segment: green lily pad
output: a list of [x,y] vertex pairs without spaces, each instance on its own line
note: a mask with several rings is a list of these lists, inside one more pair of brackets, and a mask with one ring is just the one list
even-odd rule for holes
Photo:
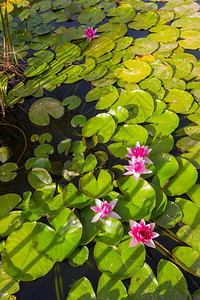
[[121,5],[116,8],[113,9],[108,12],[107,16],[112,17],[109,21],[112,23],[126,23],[130,21],[134,18],[135,14],[135,11],[133,7],[129,4],[122,3]]
[[63,192],[63,201],[65,206],[70,207],[75,207],[81,209],[90,204],[92,200],[84,194],[78,190],[74,184],[70,183],[65,187],[65,188]]
[[95,236],[100,232],[100,229],[93,225],[95,224],[91,222],[92,218],[95,216],[95,212],[93,211],[88,207],[81,209],[80,215],[81,214],[80,220],[83,227],[83,233],[81,238],[80,245],[85,245],[92,241]]
[[35,279],[43,276],[48,273],[55,263],[38,254],[32,246],[31,236],[33,230],[36,225],[36,222],[26,222],[18,229],[9,235],[6,241],[5,249],[2,254],[2,266],[6,273],[10,275],[13,279],[20,280],[31,281]]
[[167,94],[164,98],[163,100],[167,103],[169,103],[167,106],[169,107],[167,108],[178,113],[183,113],[187,112],[190,108],[194,100],[194,99],[191,94],[183,90],[177,89],[170,89]]
[[101,32],[100,37],[106,37],[111,39],[114,40],[118,39],[122,37],[126,34],[127,30],[127,28],[125,24],[118,24],[106,23],[104,24],[99,26],[98,28],[98,32]]
[[134,82],[135,83],[139,82],[148,76],[151,72],[151,67],[147,62],[138,60],[128,60],[124,62],[124,66],[127,68],[120,68],[115,70],[114,75],[119,79],[126,82],[130,83]]
[[87,247],[85,246],[80,249],[81,248],[76,248],[76,250],[68,256],[68,260],[71,266],[72,265],[74,267],[78,267],[83,265],[88,259],[89,255],[89,251]]
[[34,249],[39,253],[52,260],[55,262],[57,261],[61,261],[71,253],[75,250],[80,240],[82,233],[82,226],[79,220],[73,213],[70,209],[64,208],[58,215],[52,218],[48,218],[50,223],[54,228],[50,227],[43,223],[38,222],[34,229],[32,233],[32,241]]
[[183,217],[182,221],[186,224],[192,226],[190,227],[195,227],[199,225],[199,221],[198,216],[200,212],[200,207],[191,201],[181,198],[176,198],[176,201],[175,201],[179,206],[181,209],[183,213]]
[[112,109],[117,107],[118,106],[123,106],[130,111],[130,114],[126,121],[127,124],[143,123],[146,120],[153,114],[154,108],[154,102],[152,96],[148,93],[142,90],[134,90],[129,92],[120,95],[118,100],[112,105]]
[[199,194],[200,189],[200,185],[199,184],[195,184],[187,193],[187,194],[193,202],[199,206],[200,206],[200,200],[198,196]]
[[189,75],[192,69],[192,63],[185,61],[184,61],[180,59],[172,59],[174,60],[169,59],[168,61],[173,68],[175,72],[174,74],[174,78],[184,78],[188,75]]
[[168,110],[166,110],[161,114],[159,114],[151,117],[146,120],[149,123],[154,123],[152,124],[143,126],[145,127],[145,128],[151,136],[162,137],[168,135],[174,131],[178,126],[179,124],[179,120],[178,116],[174,113]]
[[141,81],[139,85],[141,89],[145,90],[150,93],[155,93],[159,92],[159,91],[161,88],[161,81],[159,79],[153,78],[147,78],[142,81]]
[[51,7],[51,3],[52,2],[48,1],[44,0],[46,1],[41,1],[37,3],[36,3],[31,7],[36,10],[40,10],[40,12],[44,12],[50,9]]
[[128,50],[130,53],[138,55],[149,55],[151,54],[159,48],[159,44],[158,42],[148,38],[139,38],[134,41],[134,46],[129,47]]
[[164,82],[164,88],[167,90],[174,89],[178,89],[185,90],[186,88],[186,84],[184,80],[181,80],[177,78],[172,78]]
[[111,299],[116,299],[121,300],[127,297],[127,292],[125,287],[121,280],[114,280],[109,277],[106,274],[102,274],[99,280],[98,285],[97,293],[97,297],[102,300]]
[[75,116],[71,119],[71,123],[72,127],[78,127],[76,126],[82,127],[86,122],[86,117],[83,115],[77,115]]
[[109,152],[116,157],[118,157],[124,159],[126,154],[127,154],[127,147],[132,147],[137,143],[135,142],[139,141],[141,145],[145,145],[148,135],[148,133],[142,126],[138,125],[131,125],[125,124],[127,125],[120,125],[118,126],[116,131],[112,138],[113,141],[117,141],[117,143],[110,144],[108,147]]
[[163,152],[167,153],[171,151],[173,148],[174,144],[174,140],[172,136],[173,135],[171,135],[164,137],[160,138],[150,137],[148,138],[147,143],[151,149],[152,149],[151,154],[156,153]]
[[194,248],[196,249],[194,250],[200,251],[200,227],[191,228],[190,226],[186,225],[182,227],[176,232],[176,234],[182,241],[191,246]]
[[97,162],[96,158],[93,154],[89,154],[86,158],[87,159],[84,159],[84,155],[82,152],[79,156],[75,156],[72,160],[72,164],[71,169],[75,171],[80,174],[86,173],[91,171],[94,170],[97,164]]
[[152,211],[151,215],[151,219],[154,218],[155,218],[162,214],[166,208],[167,202],[167,198],[166,196],[158,185],[156,185],[157,183],[156,181],[154,185],[154,183],[157,179],[155,181],[156,176],[155,176],[152,181],[151,184],[156,194],[156,203],[154,209]]
[[[131,239],[129,237],[125,236],[123,240],[115,247],[111,246],[98,242],[96,244],[94,248],[94,254],[95,260],[100,271],[112,279],[119,280],[126,279],[134,275],[137,269],[142,266],[145,258],[145,250],[144,246],[140,244],[135,247],[129,248],[129,244]],[[115,262],[113,265],[113,260]]]
[[163,187],[165,183],[166,183],[168,179],[175,175],[179,168],[178,162],[177,161],[172,155],[165,153],[158,153],[150,155],[149,154],[149,158],[153,161],[153,165],[150,167],[150,171],[151,169],[155,175],[156,174],[159,181],[161,187]]
[[109,113],[113,116],[117,123],[119,123],[123,122],[128,118],[129,114],[128,110],[124,107],[122,106],[118,106],[114,108],[112,108],[107,112]]
[[7,214],[16,206],[20,203],[21,199],[21,197],[17,194],[12,193],[8,193],[0,196],[0,217],[1,217]]
[[82,133],[85,138],[90,137],[94,135],[95,134],[97,134],[99,143],[105,143],[109,141],[115,130],[116,126],[116,125],[113,118],[110,114],[105,113],[101,113],[90,119],[85,123],[82,129]]
[[96,6],[90,6],[92,7],[88,7],[81,11],[81,12],[78,17],[78,22],[81,24],[88,24],[90,26],[94,26],[99,23],[103,21],[105,17],[105,13],[102,10]]
[[171,26],[174,27],[184,27],[184,29],[199,30],[200,24],[200,19],[198,17],[188,16],[184,16],[172,22]]
[[86,277],[82,277],[73,284],[68,294],[67,300],[72,300],[76,299],[81,298],[81,300],[94,300],[96,299],[96,295],[95,294],[92,286],[90,282]]
[[152,39],[158,42],[161,42],[166,43],[175,41],[179,38],[180,34],[180,32],[178,28],[172,27],[168,25],[158,25],[154,27],[153,27],[148,31],[153,32],[148,35],[148,38]]
[[82,176],[79,181],[79,185],[82,192],[89,197],[94,198],[99,198],[103,197],[110,192],[113,188],[112,182],[112,178],[110,174],[105,170],[100,170],[97,180],[91,172],[90,172]]
[[182,149],[185,150],[197,153],[200,151],[200,141],[194,139],[188,136],[187,137],[181,138],[176,144],[177,147]]
[[159,284],[158,290],[156,291],[159,291],[158,299],[161,297],[166,300],[170,298],[169,297],[173,299],[176,294],[177,299],[182,299],[187,300],[189,296],[187,282],[182,273],[176,265],[169,261],[165,260],[160,260],[160,261],[157,268],[157,277]]
[[150,28],[156,24],[158,19],[158,16],[156,12],[152,11],[143,11],[138,13],[133,20],[134,21],[128,24],[130,25],[128,25],[131,29],[138,30],[146,30]]
[[190,247],[179,246],[181,247],[177,247],[172,250],[173,255],[178,264],[181,265],[182,268],[188,272],[196,276],[200,277],[200,268],[199,263],[200,265],[199,258],[199,251],[197,251],[194,249]]
[[38,61],[34,66],[31,65],[26,68],[24,72],[24,74],[26,77],[30,77],[37,76],[41,74],[47,70],[48,70],[49,67],[46,62],[42,62]]
[[0,160],[3,164],[4,163],[10,158],[11,154],[11,153],[7,147],[3,146],[1,147],[0,148]]
[[194,139],[199,140],[200,140],[200,126],[186,126],[188,127],[184,127],[184,130],[187,135]]
[[48,98],[43,98],[38,100],[33,103],[29,111],[29,117],[32,122],[37,125],[42,126],[48,125],[50,122],[50,120],[49,115],[50,115],[55,118],[61,118],[64,113],[64,109],[62,104],[57,100],[53,98],[47,97]]
[[132,44],[133,40],[133,38],[131,37],[125,36],[127,37],[122,37],[116,40],[115,39],[116,44],[114,49],[115,51],[119,51],[125,49]]
[[[147,299],[150,294],[154,294],[151,296],[155,297],[155,290],[157,289],[158,285],[157,279],[156,279],[154,274],[148,264],[144,263],[144,265],[140,268],[136,272],[131,278],[129,289],[128,291],[129,295],[131,295],[138,298],[139,299]],[[145,288],[144,286],[145,284]]]
[[6,163],[0,166],[0,181],[5,182],[7,182],[13,179],[17,176],[17,173],[13,171],[16,171],[18,169],[18,165],[14,163]]
[[107,67],[103,66],[104,65],[101,65],[97,66],[90,72],[83,76],[83,79],[87,81],[93,81],[98,80],[98,79],[103,77],[107,72]]
[[48,185],[52,183],[52,179],[50,175],[47,170],[46,170],[42,168],[34,168],[29,172],[28,177],[29,184],[36,189],[39,189],[45,187],[45,185]]
[[74,44],[67,42],[65,42],[61,44],[56,48],[56,58],[62,63],[66,63],[64,64],[70,63],[76,60],[79,56],[81,52],[81,48],[78,46]]
[[115,46],[115,42],[108,37],[106,36],[101,36],[97,38],[92,40],[86,48],[84,52],[84,55],[87,56],[91,56],[97,58],[98,58],[106,53],[110,52]]
[[184,30],[182,31],[181,32],[181,36],[179,36],[183,39],[179,41],[179,45],[185,49],[191,49],[196,50],[194,49],[199,49],[200,36],[200,32],[196,30]]
[[59,154],[65,153],[66,157],[68,155],[70,147],[71,147],[72,139],[67,139],[67,138],[63,140],[58,144],[57,149]]
[[43,144],[39,145],[36,149],[35,147],[34,154],[37,158],[48,158],[49,156],[50,155],[54,153],[54,149],[51,145],[47,144]]
[[119,243],[123,237],[124,231],[123,227],[120,221],[116,219],[112,218],[103,218],[99,220],[96,225],[101,231],[95,238],[96,241],[99,242],[104,243],[108,245],[115,245]]
[[151,185],[141,177],[136,183],[133,176],[124,176],[117,181],[120,189],[124,196],[124,197],[120,198],[115,208],[115,212],[121,216],[122,220],[127,222],[131,219],[135,220],[139,220],[143,218],[149,219],[150,214],[155,206],[156,202],[156,197],[155,192]]
[[167,205],[164,212],[159,216],[155,218],[154,219],[155,223],[164,228],[168,228],[169,229],[174,227],[177,223],[181,221],[182,217],[182,212],[179,206],[175,203],[171,201],[167,201]]
[[195,167],[188,161],[182,158],[176,157],[177,161],[179,165],[179,169],[177,172],[174,177],[172,177],[164,188],[164,192],[168,195],[170,196],[179,195],[183,194],[192,188],[192,187],[196,182],[198,175],[198,174]]
[[1,216],[0,219],[0,236],[5,236],[9,235],[18,228],[20,227],[23,221],[21,217],[21,211],[13,211],[11,212],[10,212],[4,216]]
[[110,107],[118,98],[118,91],[114,86],[108,85],[110,86],[100,87],[96,87],[87,93],[86,97],[85,98],[86,102],[91,102],[97,100],[99,100],[95,108],[98,109],[105,109]]
[[150,62],[150,64],[153,70],[151,76],[159,79],[164,81],[166,80],[170,80],[173,76],[173,68],[165,61],[157,60],[153,62]]
[[186,1],[188,0],[185,1],[176,7],[174,9],[175,12],[178,13],[186,15],[190,15],[189,16],[195,12],[199,10],[199,4],[193,1]]

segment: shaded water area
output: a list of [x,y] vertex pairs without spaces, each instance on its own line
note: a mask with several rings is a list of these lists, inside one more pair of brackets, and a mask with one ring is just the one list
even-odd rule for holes
[[[37,91],[25,97],[25,101],[20,101],[14,105],[9,105],[5,118],[0,116],[0,146],[5,146],[10,150],[12,154],[8,162],[18,163],[17,175],[13,180],[6,182],[0,180],[0,196],[9,193],[14,193],[19,194],[22,198],[25,191],[29,191],[34,192],[37,188],[37,184],[28,178],[28,173],[31,173],[34,167],[27,168],[24,167],[28,159],[35,157],[40,158],[45,158],[40,154],[36,155],[35,149],[42,144],[39,140],[33,138],[33,134],[40,135],[47,133],[52,134],[52,140],[45,143],[53,146],[54,152],[46,156],[50,159],[51,166],[48,170],[54,183],[63,190],[69,182],[65,175],[63,176],[64,171],[72,171],[76,172],[80,171],[81,176],[76,176],[69,181],[85,193],[88,197],[92,192],[87,190],[84,185],[81,185],[80,179],[87,175],[87,172],[93,172],[97,178],[99,170],[103,169],[108,170],[113,177],[113,190],[117,193],[126,195],[123,179],[119,166],[123,166],[127,164],[127,160],[125,156],[127,147],[135,147],[136,140],[140,140],[141,145],[146,143],[149,147],[153,149],[150,157],[153,161],[157,169],[153,169],[153,167],[148,166],[153,172],[154,177],[146,175],[141,175],[147,183],[151,182],[156,191],[154,184],[159,186],[160,190],[167,195],[166,203],[176,202],[176,211],[170,215],[166,222],[168,211],[164,216],[159,219],[160,215],[164,214],[165,209],[156,214],[154,209],[154,214],[153,218],[149,217],[152,213],[153,208],[149,205],[144,214],[140,213],[134,215],[130,206],[127,217],[116,205],[116,212],[122,215],[122,221],[126,235],[130,229],[128,226],[129,215],[138,221],[143,218],[149,222],[153,222],[157,223],[156,230],[160,235],[156,240],[156,249],[146,248],[146,256],[145,261],[157,277],[157,266],[162,259],[169,261],[175,262],[171,254],[174,248],[180,246],[191,246],[198,252],[199,242],[195,243],[195,238],[191,241],[182,239],[180,243],[173,240],[174,234],[186,224],[189,226],[199,228],[199,209],[198,194],[192,197],[190,191],[195,184],[198,188],[200,183],[199,170],[200,162],[198,158],[200,138],[200,125],[199,120],[195,118],[200,116],[199,101],[200,98],[199,93],[200,88],[198,84],[200,80],[200,69],[199,65],[200,53],[199,48],[193,45],[200,38],[198,34],[199,28],[184,28],[184,25],[170,27],[181,31],[182,39],[185,38],[185,44],[180,42],[180,37],[176,36],[176,30],[173,32],[165,32],[166,28],[151,29],[157,26],[169,26],[181,18],[196,15],[200,11],[192,6],[192,0],[189,4],[185,2],[185,6],[190,5],[191,13],[190,14],[184,6],[184,1],[177,1],[177,6],[173,6],[180,8],[173,11],[172,7],[168,7],[169,16],[164,16],[164,21],[159,24],[156,23],[161,19],[161,14],[156,22],[151,23],[156,14],[170,2],[128,1],[117,2],[119,1],[106,1],[87,1],[84,7],[84,1],[77,1],[78,5],[69,7],[71,1],[65,1],[66,6],[60,1],[56,1],[56,9],[49,8],[44,12],[60,12],[59,14],[64,20],[63,11],[62,14],[59,5],[64,7],[61,7],[69,20],[58,22],[54,20],[48,23],[48,15],[43,20],[43,27],[35,31],[35,46],[31,40],[25,40],[29,46],[32,42],[32,46],[27,52],[22,63],[25,67],[28,65],[35,65],[26,59],[35,59],[34,55],[35,51],[49,49],[55,54],[57,58],[56,62],[61,64],[67,60],[65,67],[85,65],[85,57],[93,57],[86,67],[90,68],[94,60],[96,68],[100,68],[96,73],[81,75],[79,68],[66,71],[62,74],[56,73],[57,77],[61,78],[63,74],[66,75],[64,79],[59,82],[56,77],[52,77],[50,87],[42,82],[47,80],[39,76],[40,74],[26,78],[37,79],[40,84],[40,88],[42,85],[43,95],[33,97]],[[20,280],[20,290],[14,295],[20,300],[34,299],[41,300],[45,299],[54,300],[60,294],[61,299],[66,299],[72,285],[77,280],[84,276],[89,279],[95,292],[97,291],[98,283],[102,273],[102,266],[98,268],[96,262],[100,263],[96,255],[96,260],[93,253],[95,244],[99,243],[98,240],[99,231],[87,244],[89,251],[89,257],[83,265],[79,267],[74,267],[70,265],[67,257],[60,263],[52,259],[55,265],[46,275],[41,278],[27,282],[22,279],[16,278]],[[121,107],[123,107],[122,100],[124,94],[142,89],[152,97],[153,109],[147,95],[143,98],[144,104],[140,104],[138,109],[137,103],[132,103],[130,99],[123,99],[127,102],[125,108],[125,114],[128,113],[129,118],[124,118],[116,113],[111,114],[116,123],[115,127],[107,142],[102,141],[102,132],[106,135],[107,131],[89,133],[90,128],[84,132],[88,121],[96,117],[97,114],[108,113],[109,109],[114,109],[115,104],[119,101]],[[65,109],[64,114],[57,119],[50,116],[50,123],[45,126],[41,126],[38,121],[36,114],[41,112],[36,108],[37,112],[31,116],[29,112],[34,103],[40,99],[47,97],[57,99],[60,103],[64,103],[64,99],[75,95],[81,99],[81,103],[74,108],[73,101],[63,105]],[[84,146],[87,146],[83,153],[85,158],[91,154],[95,156],[96,151],[102,151],[106,153],[108,157],[102,165],[98,165],[90,169],[85,173],[81,173],[80,162],[76,163],[74,157],[78,156],[70,149],[66,156],[64,152],[59,153],[58,146],[61,141],[68,138],[74,141],[82,141],[84,138]],[[180,175],[184,172],[186,167],[188,172],[183,178],[183,182],[180,183],[177,174],[178,167],[174,174],[168,177],[167,174],[171,172],[170,167],[166,170],[164,174],[159,175],[160,166],[155,155],[162,155],[160,153],[171,154],[170,159],[180,157],[186,164],[182,170],[179,164]],[[196,291],[200,289],[199,270],[197,270],[199,266],[199,258],[192,264],[198,266],[187,272],[187,266],[183,266],[177,262],[177,266],[183,274],[188,285],[188,289],[191,295]],[[137,126],[136,123],[141,127],[138,136],[136,127],[134,130],[136,137],[132,136],[128,131],[128,138],[124,136],[124,140],[117,137],[117,133],[122,128],[119,126]],[[97,33],[101,35],[90,43],[81,37],[84,34],[83,25],[85,30],[89,26],[97,28]],[[115,96],[112,94],[103,100],[103,104],[99,104],[101,95],[106,95],[106,91],[102,89],[107,86],[113,86],[120,92],[113,102],[110,99]],[[120,33],[114,31],[113,26],[109,36],[109,29],[103,29],[98,31],[98,27],[108,23],[109,22],[119,27],[126,24],[127,28],[127,32],[122,34],[124,28],[119,28]],[[70,52],[70,59],[66,58],[61,49],[61,53],[56,49],[65,42],[70,43],[81,49],[73,48],[71,53],[68,45],[66,45],[66,53]],[[118,42],[118,51],[122,51],[121,54],[115,52],[114,44],[109,51],[110,43],[126,36],[134,38],[130,45],[124,40]],[[131,19],[126,21],[126,17],[133,12],[129,10],[113,13],[113,10],[122,6],[122,2],[130,7],[134,8],[134,14]],[[87,121],[83,126],[72,126],[72,120],[76,115],[81,115],[85,116]],[[192,214],[196,214],[190,222],[190,213],[188,210],[188,218],[186,208],[184,211],[184,206],[194,198],[196,206]],[[27,17],[20,24],[20,28],[26,28],[32,32],[35,30],[31,19],[31,25],[28,21],[31,14],[27,13]],[[49,215],[43,211],[43,216],[39,219],[33,219],[34,222],[51,225]],[[57,37],[51,40],[51,44],[41,39],[49,34],[48,32],[53,32],[57,29]],[[168,110],[173,113],[173,117],[170,124],[169,116],[156,120],[152,120]],[[121,280],[128,291],[130,284],[130,277],[135,275],[131,274],[130,276],[116,278]],[[150,33],[154,42],[150,45],[146,42],[137,45],[136,40],[140,43],[140,39],[148,37]],[[75,208],[75,214],[80,220],[83,209],[89,209],[93,202],[90,202],[86,208]],[[56,291],[55,278],[59,278],[60,274],[62,279],[59,284],[58,285],[61,290],[61,281],[63,285],[63,291]],[[133,29],[129,25],[138,15],[144,18],[142,26],[137,19],[137,24],[132,24]],[[13,93],[14,97],[20,97],[20,92],[26,93],[20,85]],[[96,95],[88,96],[90,90],[98,88],[102,88]],[[172,82],[172,75],[162,73],[165,67],[172,70],[174,82]],[[141,78],[132,78],[131,72],[135,67],[138,73]],[[99,22],[95,10],[97,8],[101,10],[97,13],[105,12],[105,18],[99,17]],[[98,139],[98,143],[91,148],[89,143],[93,143],[91,136]],[[183,184],[183,193],[180,192],[182,187],[176,192],[176,179],[179,185]],[[192,181],[191,186],[184,190],[184,185],[187,185],[187,180]],[[83,21],[77,21],[77,17],[81,12],[83,16]],[[165,289],[171,289],[171,282],[167,281]],[[89,12],[88,10],[89,17],[84,12],[89,7],[95,8]],[[132,61],[137,62],[141,62],[141,66],[131,65]],[[179,293],[177,299],[187,299],[183,290],[184,298]],[[123,18],[112,23],[111,17]],[[97,40],[103,38],[102,43],[105,42],[105,49]],[[145,16],[145,12],[154,12],[151,17]],[[124,49],[134,46],[138,49],[132,49],[129,52]],[[166,179],[161,187],[158,182],[164,178]],[[145,75],[146,69],[151,65],[151,71]],[[44,14],[41,8],[37,13],[37,16]],[[56,27],[52,30],[49,26],[49,31],[45,24]],[[60,26],[65,26],[69,31],[63,29],[59,31]],[[79,54],[73,58],[73,53],[80,50]],[[158,205],[152,202],[152,206],[159,210]],[[99,47],[100,55],[95,53],[95,49]],[[111,146],[121,143],[119,147],[115,149]],[[185,199],[184,205],[182,205],[180,199],[178,203],[179,198]],[[12,21],[20,22],[16,15]],[[159,62],[160,72],[156,67],[157,60]],[[116,122],[116,118],[122,118],[122,122]],[[185,216],[180,217],[182,207]],[[104,198],[110,191],[106,194],[102,194],[99,198]],[[138,93],[136,101],[140,102],[140,97]],[[165,160],[161,156],[161,163],[165,164]],[[97,197],[94,190],[94,196],[89,196],[93,199]],[[47,72],[47,77],[51,78],[52,74]],[[180,121],[175,125],[177,115]],[[94,128],[97,123],[95,121],[91,124]],[[35,212],[37,208],[32,209],[31,205],[31,213]],[[150,3],[149,8],[141,8]],[[30,221],[26,215],[24,222]],[[73,161],[74,165],[70,166],[69,161]],[[183,53],[187,53],[192,56],[184,56]],[[188,94],[192,95],[192,100],[188,98]],[[156,88],[156,84],[160,84],[160,88]],[[187,169],[187,161],[191,170]],[[163,299],[167,299],[166,291]],[[99,2],[106,4],[101,7]],[[165,99],[171,93],[170,99]],[[193,169],[193,165],[196,169],[197,175]],[[185,24],[190,23],[186,18]],[[200,4],[200,0],[193,3]],[[161,51],[159,53],[159,47],[163,47]],[[126,78],[126,71],[130,77]],[[35,83],[31,83],[31,90]],[[16,209],[24,209],[24,206],[20,207]],[[172,218],[172,225],[168,219]],[[109,274],[109,267],[105,273]],[[158,4],[157,10],[153,7]],[[153,78],[153,81],[144,81]],[[105,105],[109,100],[111,104]],[[20,43],[18,40],[17,44],[18,48]],[[55,86],[51,83],[55,80]],[[12,95],[9,101],[13,101]],[[109,202],[112,198],[106,198]],[[190,40],[187,35],[192,36]],[[9,90],[13,87],[11,83]],[[170,131],[171,125],[174,129]],[[147,196],[142,194],[141,198]],[[37,121],[30,121],[31,118]],[[197,234],[197,241],[200,236]],[[115,278],[111,271],[112,278]],[[110,11],[110,16],[106,15]],[[153,49],[151,53],[149,47]],[[40,59],[38,65],[42,63]],[[68,105],[72,105],[72,108],[68,107]],[[137,121],[132,120],[137,117]],[[145,128],[145,133],[141,130]],[[187,152],[191,155],[187,157]],[[41,166],[36,164],[36,168]],[[116,169],[111,169],[114,165]],[[141,188],[141,193],[145,192]],[[145,299],[144,294],[141,299]],[[45,34],[40,33],[44,30]],[[2,240],[6,239],[3,235]],[[138,300],[141,296],[137,295]],[[94,20],[91,19],[94,14]],[[188,73],[185,71],[188,67]],[[165,80],[168,75],[168,81]],[[143,116],[147,114],[148,118]],[[142,212],[143,206],[140,207]],[[198,14],[196,18],[200,18]],[[72,32],[69,28],[73,28]],[[75,76],[79,76],[78,80]],[[184,91],[181,95],[180,91]],[[192,118],[188,117],[192,114]],[[174,184],[170,182],[174,180]],[[74,209],[69,205],[70,209]],[[158,299],[156,295],[154,299]],[[196,38],[191,35],[196,35]],[[110,52],[113,55],[109,56]],[[114,65],[119,65],[118,68]],[[26,79],[25,84],[28,84]],[[170,139],[172,136],[173,142]],[[45,1],[48,8],[47,1]],[[20,9],[16,14],[18,15]],[[45,53],[43,58],[45,60]],[[102,127],[106,126],[105,123]],[[166,139],[170,136],[169,140]],[[34,1],[31,6],[35,3]],[[188,138],[185,140],[181,139]],[[178,207],[179,202],[180,208]]]

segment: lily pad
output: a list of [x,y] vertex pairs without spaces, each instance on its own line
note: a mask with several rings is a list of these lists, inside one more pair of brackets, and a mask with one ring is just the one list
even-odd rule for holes
[[81,12],[78,17],[78,22],[81,24],[88,24],[89,26],[93,26],[103,21],[105,17],[105,14],[102,10],[96,6],[90,6],[92,7],[88,7],[81,11]]
[[180,32],[178,28],[172,27],[168,25],[158,25],[154,27],[153,27],[148,31],[153,32],[148,35],[148,38],[152,39],[158,42],[161,42],[166,43],[175,41],[179,38],[180,34]]
[[143,11],[138,13],[133,20],[134,21],[128,24],[130,25],[128,25],[131,29],[138,30],[146,30],[150,28],[156,24],[158,19],[158,14],[156,12],[152,11]]
[[115,42],[110,38],[106,36],[101,36],[97,38],[92,40],[86,48],[84,52],[84,55],[87,56],[91,56],[97,58],[98,58],[106,53],[110,52],[115,46]]
[[126,23],[130,21],[134,18],[135,14],[135,10],[134,9],[130,4],[122,3],[121,5],[116,8],[113,9],[108,12],[107,16],[112,17],[109,21],[112,23]]
[[46,170],[42,168],[35,168],[31,170],[28,175],[28,180],[31,186],[35,188],[35,189],[39,189],[45,187],[45,185],[48,185],[52,183],[52,179],[50,175],[47,170]]
[[115,70],[114,74],[117,78],[126,82],[130,83],[134,82],[135,83],[139,82],[151,74],[151,67],[147,62],[138,60],[128,60],[124,62],[124,66],[127,68],[120,68]]
[[127,28],[125,24],[118,24],[106,23],[104,24],[99,26],[98,28],[98,32],[101,32],[100,37],[107,37],[113,40],[114,40],[118,39],[122,37],[126,34],[127,30]]
[[176,157],[177,161],[179,165],[179,169],[176,174],[172,177],[164,188],[164,190],[165,194],[169,196],[180,195],[185,193],[191,189],[192,187],[196,182],[198,175],[196,168],[188,161],[182,158]]
[[109,85],[110,86],[101,87],[97,87],[88,92],[85,98],[86,102],[90,102],[95,100],[99,100],[96,106],[96,109],[105,109],[110,107],[118,98],[118,93],[117,89],[113,86]]
[[5,182],[7,182],[13,179],[17,176],[17,173],[13,171],[16,171],[18,169],[18,165],[14,163],[6,163],[0,166],[0,181]]
[[21,197],[17,194],[12,193],[8,193],[0,196],[0,217],[1,217],[7,214],[16,206],[20,203],[21,199]]
[[61,117],[64,113],[64,109],[62,104],[57,100],[53,98],[47,97],[48,98],[43,98],[38,100],[33,103],[29,111],[29,117],[32,122],[37,125],[44,126],[49,124],[50,122],[49,114],[50,115],[56,119]]
[[81,248],[76,248],[76,250],[68,256],[68,260],[70,264],[74,267],[78,267],[83,265],[88,259],[89,255],[89,251],[87,247],[85,246],[80,249]]
[[183,217],[182,221],[186,224],[192,226],[190,227],[195,227],[199,225],[199,221],[198,216],[200,212],[200,207],[191,201],[187,200],[183,198],[176,198],[176,201],[175,201],[181,209],[183,213]]
[[97,293],[97,297],[102,300],[105,300],[109,298],[121,300],[127,297],[127,294],[126,289],[122,281],[118,280],[114,280],[109,277],[106,274],[102,274],[99,280],[98,285]]
[[96,295],[95,294],[92,286],[90,282],[86,277],[82,277],[73,284],[68,294],[67,300],[72,300],[77,299],[81,297],[82,300],[92,300],[96,299]]
[[138,55],[149,55],[151,54],[159,48],[159,44],[158,42],[148,38],[139,38],[134,41],[134,46],[129,47],[128,50],[130,53]]
[[181,221],[182,217],[182,212],[179,206],[175,203],[171,201],[168,201],[165,210],[161,215],[154,219],[155,223],[164,228],[168,228],[169,229],[174,227],[177,223]]
[[76,60],[79,56],[81,52],[81,48],[78,46],[74,44],[67,42],[65,42],[61,44],[56,48],[56,57],[60,62],[65,64],[70,63]]
[[187,137],[181,138],[176,144],[177,147],[182,149],[185,150],[197,153],[200,151],[200,141],[199,141],[188,136]]
[[[144,246],[140,244],[135,247],[129,248],[130,241],[131,239],[129,237],[125,236],[123,240],[115,247],[111,246],[98,242],[96,244],[94,248],[94,254],[95,260],[100,271],[112,279],[119,280],[126,279],[130,277],[135,273],[138,268],[142,266],[145,258],[145,250]],[[113,260],[115,262],[113,265]]]
[[116,125],[113,118],[110,114],[105,113],[101,113],[90,119],[85,123],[82,129],[82,133],[85,138],[90,137],[94,135],[95,134],[97,134],[99,143],[105,143],[109,141],[115,130],[116,126]]

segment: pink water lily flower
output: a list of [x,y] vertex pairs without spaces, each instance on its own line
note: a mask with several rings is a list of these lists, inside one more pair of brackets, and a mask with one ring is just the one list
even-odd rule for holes
[[95,200],[96,206],[91,207],[92,210],[98,213],[92,218],[91,222],[95,222],[99,220],[101,218],[105,217],[109,217],[117,219],[121,219],[121,217],[116,213],[112,211],[118,200],[119,199],[115,199],[113,200],[109,203],[107,203],[107,201],[102,202],[101,200],[96,198]]
[[152,239],[153,239],[159,236],[159,234],[153,231],[155,227],[155,223],[151,223],[146,225],[145,221],[143,219],[139,222],[141,223],[138,223],[132,220],[129,221],[131,229],[131,231],[129,231],[129,235],[130,235],[133,237],[129,245],[129,247],[133,247],[137,246],[140,242],[150,247],[155,248],[155,245]]
[[137,158],[135,159],[142,158],[143,158],[146,163],[153,164],[153,162],[149,159],[146,157],[145,156],[149,154],[152,149],[148,149],[148,146],[141,146],[140,148],[140,144],[137,140],[135,147],[135,151],[132,147],[128,148],[127,149],[127,150],[129,154],[126,154],[126,156],[131,159],[133,158],[131,157]]
[[89,38],[89,42],[90,41],[94,38],[98,37],[100,35],[95,35],[95,34],[97,30],[96,28],[94,31],[93,27],[88,27],[88,29],[83,30],[85,31],[85,35],[82,36],[85,38]]
[[145,160],[142,158],[135,159],[135,157],[131,157],[133,158],[127,162],[129,162],[129,166],[124,166],[124,168],[129,172],[126,172],[122,175],[133,175],[135,181],[138,181],[140,174],[147,174],[152,173],[152,171],[145,168]]

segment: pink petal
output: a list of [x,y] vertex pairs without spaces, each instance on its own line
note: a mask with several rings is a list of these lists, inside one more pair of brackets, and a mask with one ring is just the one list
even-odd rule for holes
[[115,199],[110,202],[109,201],[108,207],[112,205],[113,205],[113,208],[115,206],[118,200],[117,198]]
[[92,218],[91,222],[94,223],[92,222],[97,222],[100,218],[102,214],[103,213],[98,213]]
[[133,238],[130,243],[129,246],[129,247],[133,247],[137,246],[140,242],[137,241]]
[[[145,149],[146,151],[146,155],[147,155],[152,151],[151,147],[150,149]],[[147,148],[148,148],[148,147],[147,146]]]
[[95,197],[95,202],[97,206],[97,207],[101,208],[103,204],[103,203],[100,199],[96,198]]
[[147,169],[144,169],[142,172],[142,174],[147,174],[152,173],[152,171]]
[[151,231],[153,231],[155,227],[155,223],[150,223],[149,226]]
[[130,170],[129,172],[126,172],[122,175],[132,175],[133,174]]
[[[133,173],[134,180],[137,182],[140,176],[140,174],[139,173],[135,173],[134,175]],[[125,175],[125,174],[124,173],[124,175]]]
[[143,219],[140,221],[140,225],[145,226],[146,224],[144,219]]
[[153,238],[156,238],[160,235],[158,233],[154,232],[153,231],[151,235],[153,240]]
[[138,223],[137,222],[133,220],[129,220],[130,227],[134,227],[138,225]]
[[145,157],[144,159],[146,163],[150,164],[154,164],[153,163],[150,159]]
[[140,144],[139,141],[137,141],[135,147],[136,148],[140,148]]
[[100,207],[96,207],[95,206],[91,207],[92,210],[99,213],[102,212],[101,208]]
[[118,214],[114,212],[111,212],[107,214],[107,217],[109,217],[117,219],[121,219],[121,218]]
[[153,241],[151,240],[147,240],[149,241],[145,241],[144,244],[150,247],[155,248],[155,245]]

